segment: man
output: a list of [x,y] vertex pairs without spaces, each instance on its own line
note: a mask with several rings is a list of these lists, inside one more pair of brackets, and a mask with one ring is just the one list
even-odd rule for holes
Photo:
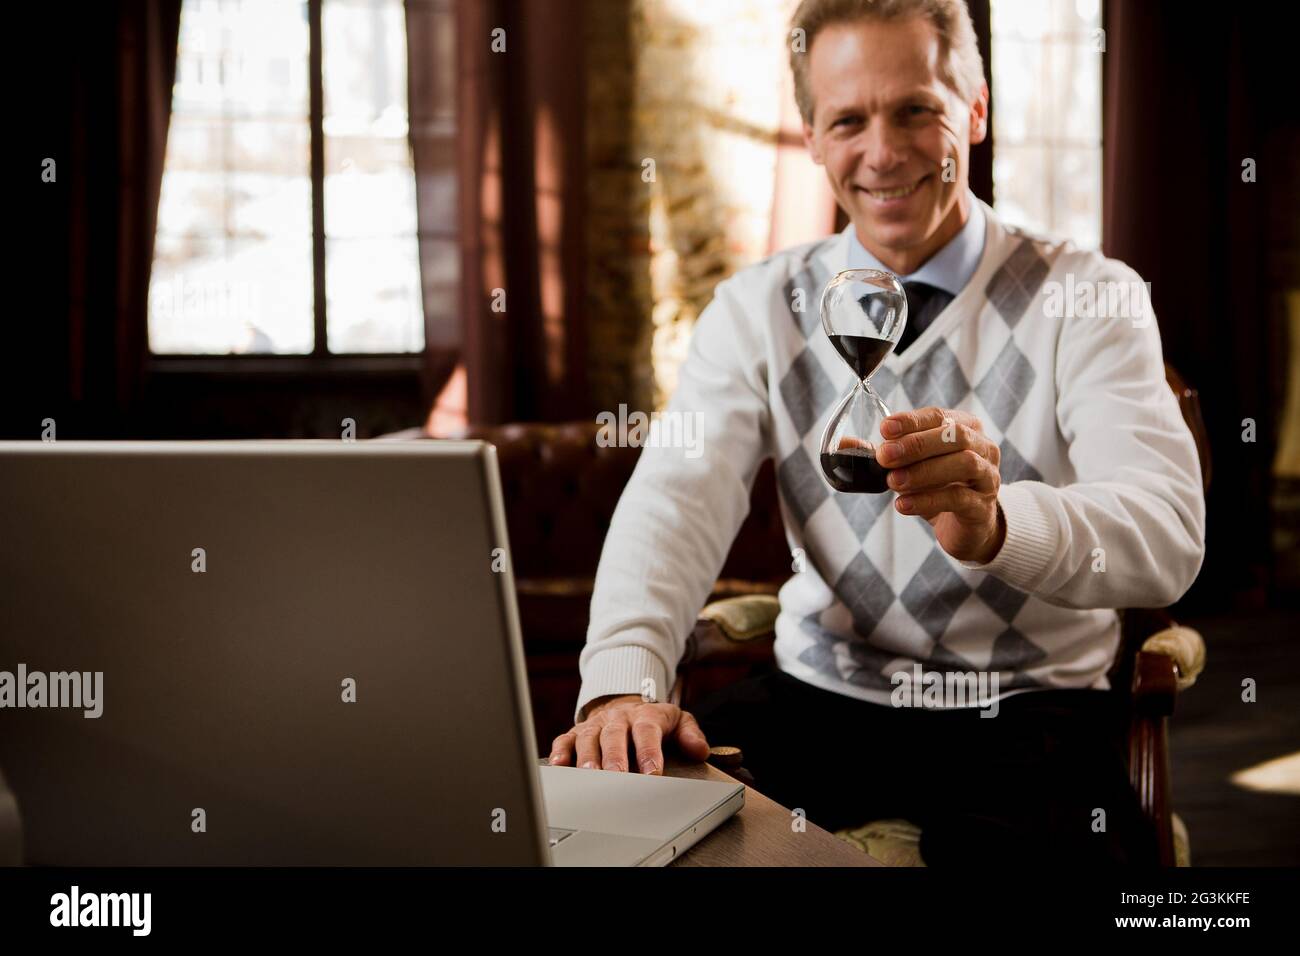
[[[703,455],[647,447],[615,513],[597,575],[574,728],[553,742],[554,764],[659,773],[667,738],[693,759],[705,759],[710,739],[741,746],[762,790],[830,829],[896,815],[921,825],[921,857],[931,865],[960,861],[1155,862],[1155,837],[1126,778],[1116,705],[1105,677],[1119,643],[1116,608],[1172,604],[1193,583],[1204,554],[1204,506],[1195,446],[1164,379],[1159,333],[1145,297],[1118,316],[1096,307],[1110,289],[1142,288],[1132,269],[1098,254],[1010,228],[968,191],[968,151],[986,136],[988,93],[968,13],[962,0],[804,0],[794,16],[792,63],[806,142],[852,222],[843,234],[776,255],[722,282],[698,323],[670,410],[704,414]],[[664,701],[691,626],[743,521],[757,467],[770,454],[775,462],[789,544],[808,560],[781,590],[775,649],[778,672],[729,687],[701,706],[697,718]],[[906,336],[873,380],[893,409],[879,453],[893,494],[855,495],[831,491],[816,464],[821,429],[853,378],[819,328],[817,298],[834,273],[852,267],[886,268],[902,278],[910,300]],[[995,689],[975,702],[923,701],[894,693],[911,675],[980,672]],[[1058,292],[1093,288],[1095,307],[1076,310]]]

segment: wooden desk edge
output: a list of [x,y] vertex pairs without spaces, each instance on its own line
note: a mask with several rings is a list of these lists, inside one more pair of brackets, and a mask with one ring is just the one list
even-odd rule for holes
[[[671,865],[677,866],[798,866],[861,867],[885,866],[881,862],[805,819],[802,833],[792,830],[792,811],[746,785],[744,808]],[[687,763],[669,757],[664,773],[669,776],[735,783],[735,779],[706,763]]]

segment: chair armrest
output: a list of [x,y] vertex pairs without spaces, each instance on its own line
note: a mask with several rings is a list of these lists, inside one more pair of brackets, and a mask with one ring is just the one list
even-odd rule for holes
[[774,625],[780,606],[773,595],[740,595],[714,602],[703,609],[687,641],[677,669],[677,702],[688,710],[714,690],[773,665]]
[[713,602],[704,608],[686,644],[679,671],[688,670],[692,665],[720,662],[770,659],[775,620],[780,611],[777,599],[770,595],[744,595]]
[[699,615],[701,619],[714,622],[727,638],[734,641],[746,641],[772,633],[780,610],[777,598],[771,595],[755,594],[735,597],[716,601],[706,606]]
[[1166,626],[1145,639],[1133,662],[1131,701],[1133,710],[1129,731],[1129,766],[1130,778],[1146,815],[1156,828],[1161,865],[1173,867],[1179,860],[1171,802],[1167,725],[1179,693],[1192,685],[1204,667],[1206,655],[1205,643],[1198,632],[1166,620]]
[[1206,650],[1202,636],[1193,629],[1175,624],[1148,637],[1142,644],[1141,653],[1163,654],[1174,662],[1177,690],[1181,692],[1193,685],[1205,666]]
[[1134,662],[1131,696],[1133,711],[1128,734],[1130,779],[1145,814],[1155,828],[1159,847],[1159,858],[1161,866],[1174,866],[1176,859],[1172,822],[1167,731],[1168,718],[1173,712],[1178,690],[1176,665],[1173,658],[1158,652],[1139,651]]
[[1142,651],[1136,655],[1132,686],[1132,703],[1135,714],[1141,717],[1164,717],[1172,714],[1178,690],[1177,679],[1177,666],[1172,658],[1162,653]]

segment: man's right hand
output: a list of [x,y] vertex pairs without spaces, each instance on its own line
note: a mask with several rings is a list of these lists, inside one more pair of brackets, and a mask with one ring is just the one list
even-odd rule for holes
[[662,774],[664,766],[663,744],[664,738],[675,738],[684,756],[697,761],[707,760],[710,748],[694,716],[672,703],[646,702],[637,694],[599,698],[587,707],[586,718],[553,742],[549,760],[551,765],[574,766],[581,768],[625,771],[629,769],[629,734],[637,767],[642,773]]

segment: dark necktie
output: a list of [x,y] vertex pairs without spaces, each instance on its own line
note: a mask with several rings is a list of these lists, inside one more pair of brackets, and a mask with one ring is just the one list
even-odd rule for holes
[[932,322],[954,298],[950,293],[924,282],[904,282],[903,286],[908,302],[908,313],[904,332],[895,350],[895,354],[901,354]]

